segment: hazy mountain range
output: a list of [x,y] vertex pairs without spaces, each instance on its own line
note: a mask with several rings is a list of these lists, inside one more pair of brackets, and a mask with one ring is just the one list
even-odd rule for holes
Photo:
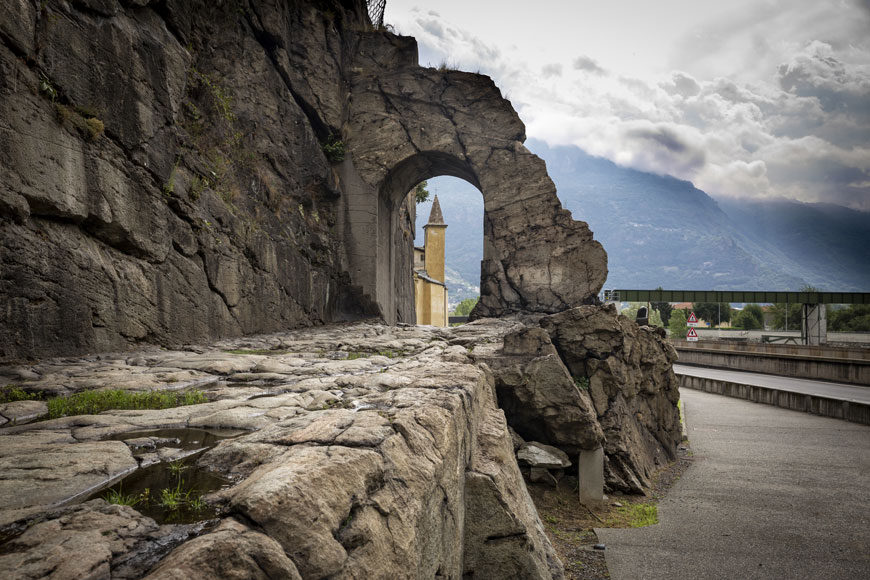
[[[620,167],[607,160],[590,156],[576,147],[550,147],[541,141],[529,140],[527,147],[545,160],[564,207],[572,211],[574,218],[586,221],[609,255],[609,275],[605,288],[638,288],[745,290],[796,290],[807,284],[831,291],[870,291],[870,214],[828,204],[807,204],[786,200],[716,200],[686,181]],[[456,178],[430,179],[429,192],[438,194],[447,229],[447,261],[451,299],[476,295],[482,252],[483,197],[473,186]],[[429,216],[429,203],[418,205],[418,246],[423,244],[421,227]]]

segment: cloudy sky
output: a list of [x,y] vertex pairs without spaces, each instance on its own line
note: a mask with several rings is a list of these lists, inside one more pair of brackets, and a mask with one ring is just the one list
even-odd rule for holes
[[714,196],[766,196],[835,203],[870,212],[870,0],[657,0],[537,0],[533,2],[387,0],[385,21],[401,33],[418,38],[421,66],[441,65],[490,75],[526,123],[528,136],[556,145],[572,144],[625,166],[687,179]]

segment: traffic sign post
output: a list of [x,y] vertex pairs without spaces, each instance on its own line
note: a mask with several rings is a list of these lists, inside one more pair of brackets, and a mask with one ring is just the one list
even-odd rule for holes
[[694,312],[691,312],[687,320],[687,324],[689,327],[693,327],[698,326],[698,320]]
[[696,328],[689,328],[688,331],[686,339],[688,341],[698,341],[699,339],[698,335],[695,329]]

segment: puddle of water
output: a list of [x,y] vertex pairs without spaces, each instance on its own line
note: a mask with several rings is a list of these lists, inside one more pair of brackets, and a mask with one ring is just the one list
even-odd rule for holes
[[[197,459],[203,452],[217,444],[220,440],[238,436],[247,432],[242,430],[177,428],[130,432],[111,436],[106,439],[128,441],[131,445],[131,451],[144,465],[117,483],[91,495],[88,499],[101,498],[118,503],[127,503],[141,513],[152,518],[160,524],[169,523],[191,523],[213,518],[218,515],[217,507],[202,500],[204,495],[232,485],[232,481],[196,465]],[[166,454],[163,461],[158,461],[157,456],[162,448]],[[159,462],[147,464],[148,459]]]

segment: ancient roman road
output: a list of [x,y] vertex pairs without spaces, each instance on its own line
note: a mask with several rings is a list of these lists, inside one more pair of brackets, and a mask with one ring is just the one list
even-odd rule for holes
[[694,462],[659,505],[660,524],[641,529],[596,529],[605,550],[611,577],[617,580],[794,579],[847,579],[870,578],[870,427],[687,389],[682,390],[687,426]]
[[794,378],[758,373],[674,364],[674,371],[678,374],[700,377],[770,388],[779,390],[865,403],[870,403],[870,387],[807,379]]

